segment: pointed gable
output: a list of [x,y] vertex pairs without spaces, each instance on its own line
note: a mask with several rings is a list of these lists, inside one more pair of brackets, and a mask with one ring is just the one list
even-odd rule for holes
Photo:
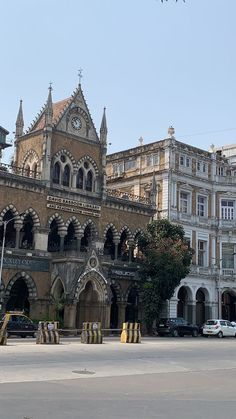
[[[86,102],[80,84],[71,97],[60,101],[53,104],[53,128],[57,130],[69,133],[76,136],[94,141],[99,141],[97,133]],[[45,117],[46,105],[45,105],[29,129],[27,133],[44,129],[45,123]]]

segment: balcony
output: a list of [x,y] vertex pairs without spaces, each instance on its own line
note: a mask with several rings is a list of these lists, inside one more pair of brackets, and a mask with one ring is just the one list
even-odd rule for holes
[[5,163],[0,163],[0,175],[6,173],[15,175],[26,178],[39,179],[41,179],[41,173],[39,172],[26,169],[12,165],[4,164]]
[[118,190],[116,189],[107,189],[107,196],[116,198],[128,201],[130,201],[146,205],[151,205],[151,200],[147,198],[136,195],[131,194],[127,192]]

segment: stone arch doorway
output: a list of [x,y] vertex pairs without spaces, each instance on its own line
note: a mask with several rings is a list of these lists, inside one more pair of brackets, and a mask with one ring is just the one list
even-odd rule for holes
[[111,329],[115,329],[118,328],[118,317],[119,319],[118,312],[117,295],[115,288],[112,285],[111,287],[111,291],[112,295],[111,300],[111,304],[110,321],[110,327]]
[[93,322],[101,321],[101,310],[101,305],[99,301],[99,297],[98,293],[94,288],[92,282],[93,281],[88,281],[83,291],[81,292],[77,306],[77,319],[76,323],[78,328],[82,328],[82,325],[84,321]]
[[77,300],[76,323],[76,328],[81,329],[84,322],[101,322],[102,327],[110,327],[110,304],[108,304],[109,299],[108,296],[107,283],[104,277],[97,272],[90,272],[85,274],[80,277],[75,295],[75,297]]
[[178,300],[177,307],[177,317],[182,317],[187,320],[191,322],[192,322],[192,314],[193,316],[192,310],[190,313],[190,309],[193,308],[190,306],[190,302],[192,299],[190,296],[191,291],[188,287],[182,286],[181,286],[178,292],[177,296]]
[[18,278],[14,283],[10,291],[9,298],[6,304],[6,311],[16,311],[14,310],[24,311],[25,314],[29,315],[30,311],[29,292],[27,285],[24,279],[25,278]]
[[204,290],[200,288],[197,292],[196,295],[196,323],[197,325],[201,325],[207,320],[205,317],[206,310],[205,307],[205,303],[206,297],[205,299],[205,294]]
[[236,319],[236,295],[234,291],[232,290],[222,292],[222,318],[231,321],[235,321]]

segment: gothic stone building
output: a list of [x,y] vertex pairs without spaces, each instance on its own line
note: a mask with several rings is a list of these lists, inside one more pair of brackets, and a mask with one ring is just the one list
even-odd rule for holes
[[[99,137],[96,131],[81,88],[80,84],[71,97],[56,103],[52,103],[52,93],[50,87],[46,104],[25,134],[21,101],[16,123],[14,162],[10,165],[0,164],[0,246],[5,238],[1,292],[2,310],[24,309],[33,319],[51,319],[59,316],[63,320],[65,327],[80,328],[83,321],[101,321],[103,327],[120,327],[124,320],[137,320],[141,318],[139,299],[137,266],[135,262],[135,247],[138,233],[145,228],[155,212],[154,207],[148,199],[132,195],[121,194],[116,190],[107,188],[106,175],[107,128],[105,110],[103,115]],[[2,141],[2,149],[7,145]]]
[[171,316],[183,316],[191,322],[201,324],[208,318],[221,317],[231,320],[236,320],[236,187],[236,146],[225,146],[217,150],[213,148],[209,152],[178,141],[174,137],[174,131],[172,126],[169,130],[169,135],[166,139],[137,147],[107,156],[107,180],[109,187],[122,193],[133,194],[149,199],[155,182],[156,196],[157,218],[167,218],[171,221],[181,224],[184,228],[186,237],[195,251],[189,276],[182,280],[167,308],[167,314]]

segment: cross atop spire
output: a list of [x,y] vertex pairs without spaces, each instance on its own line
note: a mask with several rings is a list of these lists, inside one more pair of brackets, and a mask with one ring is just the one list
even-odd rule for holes
[[83,76],[82,74],[83,70],[81,67],[78,71],[79,82],[79,86],[81,84],[81,80]]

